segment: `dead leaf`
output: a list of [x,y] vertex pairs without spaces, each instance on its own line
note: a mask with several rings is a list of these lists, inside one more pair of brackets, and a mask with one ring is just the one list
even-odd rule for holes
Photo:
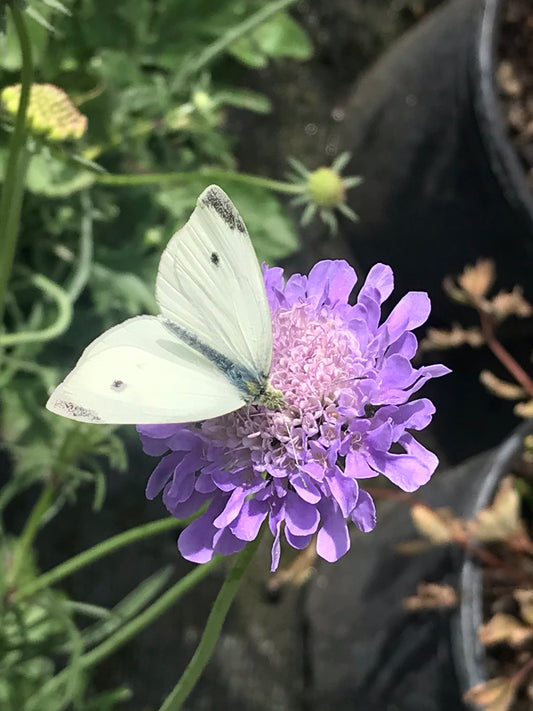
[[449,585],[424,582],[418,584],[416,595],[405,598],[402,602],[403,608],[408,611],[412,611],[442,609],[450,609],[456,606],[458,601],[457,594],[453,587]]
[[523,528],[520,518],[520,497],[515,489],[513,477],[509,476],[501,480],[498,490],[492,504],[479,512],[474,520],[466,522],[467,537],[486,542],[506,540],[521,532]]
[[526,641],[533,637],[533,628],[527,626],[522,623],[515,617],[511,615],[503,613],[496,613],[488,622],[480,626],[478,630],[478,636],[482,644],[488,647],[496,644],[505,643],[514,648],[519,647]]
[[523,402],[517,403],[513,409],[514,414],[525,419],[533,417],[533,399]]
[[530,303],[524,299],[521,287],[515,286],[511,292],[500,292],[490,300],[493,315],[500,321],[510,316],[516,316],[522,318],[526,318],[532,315],[533,309]]
[[497,677],[486,682],[478,684],[470,689],[463,697],[465,702],[481,707],[485,711],[509,711],[514,700],[516,690],[515,685],[512,680],[504,677]]
[[445,508],[433,509],[427,506],[417,504],[411,508],[411,517],[414,525],[418,532],[432,543],[438,545],[446,544],[454,540],[454,534],[457,529],[457,525],[461,523],[453,514],[449,508]]
[[453,324],[451,329],[444,329],[428,328],[425,337],[420,344],[421,350],[429,350],[455,348],[465,345],[473,347],[479,347],[484,344],[484,339],[479,328],[470,328],[466,329],[457,324]]
[[458,276],[457,281],[460,287],[477,301],[479,298],[484,297],[494,283],[495,277],[495,268],[493,260],[480,257],[474,265],[467,265],[461,274]]
[[493,394],[503,399],[510,400],[517,400],[526,396],[525,390],[520,386],[500,379],[488,370],[482,370],[479,377],[482,384]]
[[533,626],[533,589],[518,589],[514,591],[514,596],[520,607],[520,615],[525,622]]

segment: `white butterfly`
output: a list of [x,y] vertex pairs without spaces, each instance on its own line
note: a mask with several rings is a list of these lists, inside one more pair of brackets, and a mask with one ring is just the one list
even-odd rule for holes
[[282,406],[284,397],[268,381],[272,356],[272,324],[262,273],[244,223],[231,201],[219,187],[212,185],[202,193],[188,222],[171,239],[161,257],[156,283],[156,299],[161,311],[160,316],[141,316],[130,319],[108,330],[87,347],[73,370],[50,396],[46,406],[50,411],[78,421],[94,423],[145,424],[189,422],[211,418],[228,413],[250,403],[262,404],[274,410]]

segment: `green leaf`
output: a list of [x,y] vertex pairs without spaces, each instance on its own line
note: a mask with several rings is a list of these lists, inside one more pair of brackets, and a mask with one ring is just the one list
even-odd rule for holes
[[56,31],[53,25],[34,7],[28,6],[26,10],[27,15],[30,17],[42,27],[46,30],[50,32],[54,32]]
[[256,41],[250,37],[244,37],[231,44],[228,48],[228,52],[234,56],[239,61],[249,67],[255,69],[260,69],[266,67],[268,63],[268,57],[261,51]]
[[272,107],[269,99],[265,95],[252,91],[241,89],[230,89],[217,92],[216,97],[217,103],[236,107],[262,114],[266,114],[270,112]]
[[154,313],[158,311],[153,289],[148,287],[135,273],[120,273],[107,268],[100,264],[94,264],[90,285],[97,310],[104,314],[116,309],[130,316],[142,313]]
[[[106,618],[87,627],[82,634],[83,645],[85,650],[95,646],[103,641],[114,633],[129,620],[135,617],[140,611],[154,600],[163,590],[172,576],[172,568],[168,565],[144,580],[133,590],[127,595],[111,610]],[[68,644],[62,650],[68,652]]]
[[[20,47],[17,34],[10,14],[8,12],[6,33],[4,35],[0,34],[0,67],[11,72],[20,71],[22,64],[22,59]],[[35,22],[27,22],[26,25],[32,48],[32,57],[34,66],[38,65],[41,60],[47,42],[48,32],[45,27]],[[43,7],[42,16],[46,22],[50,14],[50,10]]]
[[71,14],[70,10],[62,3],[58,0],[42,0],[45,4],[54,10],[56,10],[68,16],[72,15]]
[[304,60],[309,59],[312,53],[312,45],[305,31],[286,13],[278,13],[255,30],[251,35],[244,37],[230,45],[228,51],[240,61],[253,68],[262,68],[268,63],[268,59],[282,57]]
[[95,174],[73,163],[55,156],[45,147],[32,158],[29,167],[27,177],[27,189],[36,194],[51,197],[63,197],[79,191],[92,185],[95,180]]
[[264,53],[270,57],[284,57],[302,60],[310,59],[312,53],[312,45],[308,36],[302,28],[289,14],[284,12],[278,14],[268,21],[262,24],[253,34],[253,38]]

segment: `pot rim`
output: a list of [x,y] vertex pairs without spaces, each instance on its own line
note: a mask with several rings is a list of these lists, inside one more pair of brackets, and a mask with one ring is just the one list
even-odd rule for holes
[[[489,679],[486,670],[486,652],[477,635],[477,631],[483,620],[482,597],[482,571],[477,559],[465,553],[458,584],[460,597],[459,607],[453,621],[452,634],[457,673],[461,688],[465,692],[476,684],[485,682]],[[506,474],[513,461],[521,450],[525,436],[533,431],[533,422],[527,421],[518,427],[512,435],[506,439],[496,451],[493,460],[487,468],[483,483],[476,496],[471,502],[470,510],[475,514],[490,503],[499,480]]]
[[533,229],[533,191],[528,182],[525,170],[509,138],[507,124],[498,93],[495,80],[498,57],[498,42],[500,34],[500,25],[499,20],[502,14],[505,0],[483,0],[476,44],[475,83],[476,92],[474,104],[482,138],[494,173],[508,202],[514,207],[519,208]]

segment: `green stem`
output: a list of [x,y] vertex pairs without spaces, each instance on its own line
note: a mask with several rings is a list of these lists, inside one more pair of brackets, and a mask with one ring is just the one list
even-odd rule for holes
[[84,190],[81,194],[82,215],[80,233],[80,246],[77,266],[71,278],[66,290],[72,302],[76,301],[86,285],[90,275],[93,252],[93,215],[91,199],[88,190]]
[[223,36],[208,46],[196,57],[190,57],[182,64],[182,68],[172,85],[172,91],[176,91],[184,85],[188,77],[200,71],[206,67],[232,44],[242,37],[254,30],[278,12],[294,4],[297,0],[276,0],[264,4],[260,9],[242,22],[228,30]]
[[238,556],[223,585],[215,601],[210,613],[201,639],[195,653],[180,680],[162,704],[159,711],[175,711],[180,708],[194,687],[210,658],[220,634],[222,626],[239,586],[243,576],[258,546],[260,538],[259,536],[247,545]]
[[30,275],[30,280],[37,287],[53,298],[56,303],[58,310],[58,314],[54,323],[48,327],[40,330],[19,332],[10,334],[0,334],[0,346],[10,346],[51,340],[66,331],[70,324],[72,317],[72,303],[68,294],[54,282],[43,275]]
[[[223,560],[223,556],[216,556],[208,563],[198,566],[173,586],[144,611],[106,640],[89,652],[82,655],[77,661],[77,668],[81,671],[94,666],[116,651],[178,601],[181,597],[195,586],[218,566]],[[28,705],[28,711],[35,711],[42,708],[41,702],[43,696],[50,695],[67,682],[72,671],[67,668],[51,679],[42,689],[42,693],[34,698],[34,705]]]
[[17,599],[29,596],[42,589],[49,587],[80,569],[93,563],[103,557],[137,541],[184,525],[186,521],[180,521],[173,517],[163,519],[138,526],[123,532],[104,541],[75,556],[35,579],[16,592]]
[[23,561],[34,540],[41,525],[43,517],[49,508],[52,501],[55,490],[54,486],[48,484],[43,489],[39,498],[35,504],[15,548],[11,567],[9,571],[9,581],[10,585],[15,585]]
[[194,180],[203,179],[207,181],[228,180],[265,188],[277,192],[287,194],[300,194],[306,189],[304,185],[275,180],[269,178],[247,174],[219,168],[205,168],[197,171],[126,175],[99,174],[96,178],[96,182],[103,184],[119,186],[148,185],[158,185],[162,183],[186,183]]
[[20,208],[24,188],[26,159],[25,155],[26,116],[33,76],[32,49],[22,11],[10,4],[14,24],[20,46],[22,58],[21,85],[20,99],[13,132],[11,136],[8,148],[8,156],[0,204],[0,320],[2,319],[6,293],[14,257],[20,216]]

